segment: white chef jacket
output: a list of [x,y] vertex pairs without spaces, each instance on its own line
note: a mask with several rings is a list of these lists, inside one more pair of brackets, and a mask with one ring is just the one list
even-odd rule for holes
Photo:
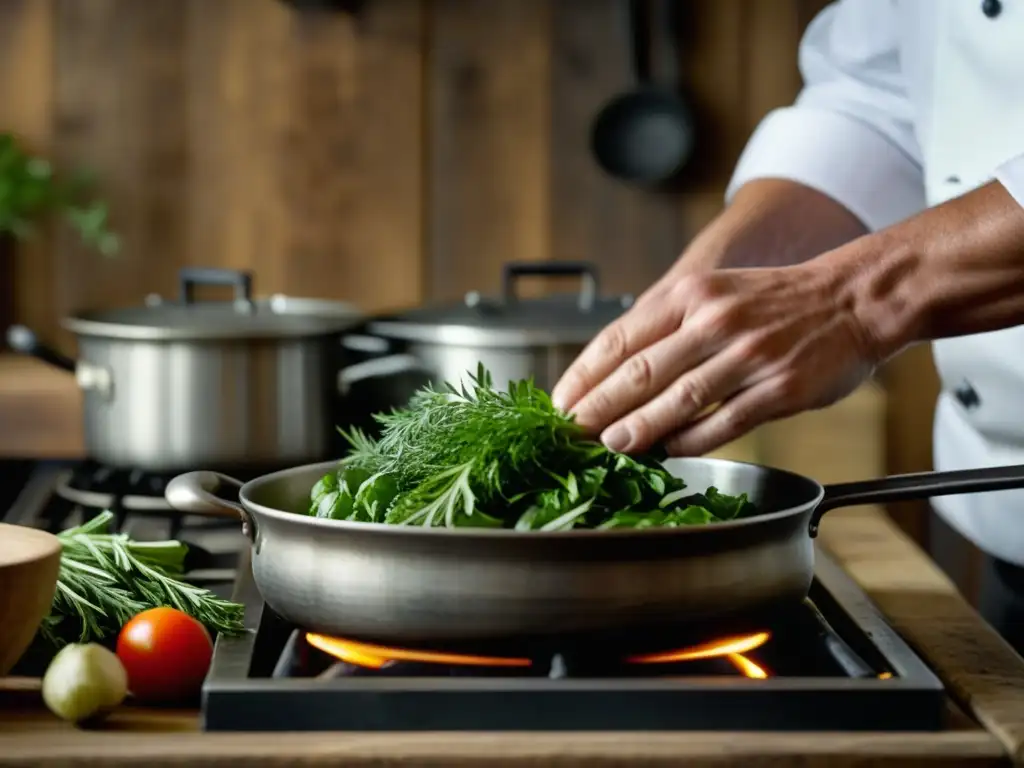
[[[805,85],[794,105],[771,112],[758,127],[741,156],[727,192],[727,200],[743,184],[755,178],[785,178],[805,184],[839,201],[874,231],[996,179],[1024,206],[1024,0],[838,0],[823,10],[809,26],[799,48],[799,62]],[[1024,325],[1006,330],[935,342],[934,354],[943,385],[934,426],[935,468],[956,469],[1024,463]],[[989,554],[1024,566],[1024,490],[937,498],[932,503],[953,527]]]

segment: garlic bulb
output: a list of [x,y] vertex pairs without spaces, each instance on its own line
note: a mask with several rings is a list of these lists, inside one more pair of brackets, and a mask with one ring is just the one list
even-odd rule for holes
[[42,696],[48,708],[57,716],[75,723],[102,717],[124,700],[127,694],[128,679],[123,665],[114,653],[95,643],[68,645],[57,653],[49,665],[42,682]]

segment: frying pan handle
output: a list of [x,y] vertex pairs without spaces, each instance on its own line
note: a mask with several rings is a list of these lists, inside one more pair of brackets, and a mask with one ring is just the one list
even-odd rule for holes
[[941,496],[1009,490],[1024,488],[1024,465],[1006,466],[944,472],[927,472],[899,475],[884,478],[825,486],[823,499],[813,513],[810,525],[810,536],[816,537],[822,515],[835,508],[869,504],[878,504],[910,500],[918,500]]
[[219,497],[216,493],[225,486],[230,486],[236,493],[243,485],[241,481],[222,474],[210,471],[195,471],[173,477],[168,483],[164,492],[165,499],[172,508],[180,512],[204,515],[235,516],[241,520],[243,532],[254,543],[256,539],[256,526],[251,514],[239,503]]

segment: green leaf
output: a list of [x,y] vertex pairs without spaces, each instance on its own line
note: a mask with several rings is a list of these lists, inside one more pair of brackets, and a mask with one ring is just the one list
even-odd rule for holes
[[40,625],[40,635],[58,647],[72,639],[83,642],[102,641],[115,635],[126,621],[147,608],[168,605],[184,611],[217,633],[238,634],[243,632],[243,606],[218,598],[206,590],[177,580],[183,570],[187,546],[177,541],[151,542],[134,542],[127,535],[107,533],[113,514],[106,510],[87,522],[58,534],[62,552],[57,586],[49,615]]
[[[424,387],[413,394],[407,406],[374,415],[381,435],[375,440],[356,430],[343,433],[352,451],[341,462],[339,494],[351,493],[356,503],[349,519],[365,522],[432,527],[503,527],[521,530],[671,526],[707,524],[755,513],[751,502],[710,489],[706,495],[687,492],[685,481],[670,474],[654,454],[631,456],[612,452],[586,434],[572,417],[554,408],[549,396],[528,379],[506,382],[494,389],[491,374],[480,364],[474,374],[456,383]],[[327,488],[313,489],[310,501]]]
[[321,477],[319,481],[314,486],[310,494],[312,502],[318,502],[320,498],[329,493],[337,491],[338,487],[338,478],[336,473],[332,472]]
[[719,519],[706,508],[698,506],[688,506],[681,510],[672,511],[665,516],[665,521],[670,521],[677,525],[703,525],[715,522]]
[[108,212],[106,204],[101,201],[89,199],[89,187],[76,174],[64,181],[46,159],[28,154],[18,144],[12,134],[0,134],[0,234],[9,234],[17,240],[25,240],[33,235],[38,221],[51,214],[61,214],[77,232],[83,243],[106,256],[117,254],[121,241],[108,229]]

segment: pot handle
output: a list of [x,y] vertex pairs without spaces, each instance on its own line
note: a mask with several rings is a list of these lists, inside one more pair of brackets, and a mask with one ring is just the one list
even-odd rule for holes
[[828,485],[824,489],[824,496],[812,515],[810,523],[810,535],[815,538],[823,514],[833,509],[852,506],[924,499],[940,496],[1010,490],[1024,488],[1024,465],[1007,466],[942,472],[926,472],[898,475],[884,478]]
[[338,391],[343,396],[348,394],[352,386],[362,381],[374,378],[387,378],[406,373],[420,373],[430,378],[431,373],[423,363],[415,356],[408,354],[395,354],[376,358],[353,364],[346,367],[339,372],[337,385]]
[[8,328],[6,334],[6,340],[9,347],[19,353],[34,357],[50,365],[74,374],[77,369],[77,361],[42,343],[31,329],[23,325],[13,325]]
[[243,532],[253,542],[256,538],[256,525],[254,519],[242,504],[222,498],[216,494],[225,486],[231,486],[236,493],[244,485],[241,481],[223,474],[210,471],[194,471],[173,477],[167,484],[164,494],[165,499],[172,508],[181,512],[200,515],[233,516],[241,519]]
[[381,356],[385,355],[391,351],[392,345],[387,339],[376,336],[357,334],[348,334],[342,337],[341,344],[347,350],[364,354]]
[[502,298],[505,303],[511,303],[517,300],[515,285],[518,279],[526,276],[537,277],[549,276],[566,277],[579,277],[581,281],[578,305],[581,311],[591,311],[599,293],[599,277],[597,268],[593,263],[578,261],[550,261],[546,262],[512,262],[504,264],[502,270]]
[[252,276],[250,272],[218,268],[201,268],[187,267],[179,270],[179,300],[182,305],[189,305],[194,303],[193,290],[195,286],[203,285],[210,286],[234,286],[234,301],[246,304],[252,304]]
[[52,366],[74,374],[80,389],[86,392],[92,391],[109,401],[113,397],[114,383],[111,371],[105,367],[84,362],[79,362],[40,342],[34,332],[22,324],[9,327],[6,335],[8,346],[14,351],[34,357]]

